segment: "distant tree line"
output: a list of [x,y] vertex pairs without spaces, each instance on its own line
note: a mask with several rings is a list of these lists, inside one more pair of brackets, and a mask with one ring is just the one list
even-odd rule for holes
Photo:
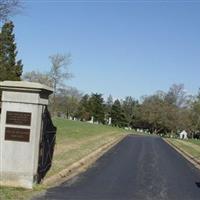
[[75,118],[82,121],[90,121],[92,117],[95,123],[108,124],[110,117],[112,126],[121,127],[125,127],[135,129],[142,129],[155,134],[175,134],[185,129],[192,137],[199,133],[200,129],[200,89],[196,96],[187,95],[183,84],[173,84],[167,92],[159,91],[152,95],[142,97],[141,102],[129,96],[124,99],[113,99],[111,95],[105,101],[102,94],[93,93],[90,95],[86,94],[84,95],[74,88],[70,88],[66,90],[60,90],[56,97],[58,102],[57,111],[57,115],[72,119]]
[[141,129],[146,130],[151,133],[161,134],[165,134],[169,133],[174,134],[182,130],[185,130],[192,134],[198,133],[200,129],[200,90],[196,96],[187,95],[183,84],[173,84],[167,92],[160,91],[148,96],[143,96],[141,102],[129,96],[124,99],[113,99],[111,95],[105,101],[102,94],[94,93],[90,94],[83,94],[75,88],[68,87],[64,89],[59,89],[56,95],[56,100],[57,104],[56,109],[56,115],[72,119],[75,118],[82,121],[90,121],[92,117],[96,123],[108,124],[110,117],[112,126],[133,128],[134,129]]

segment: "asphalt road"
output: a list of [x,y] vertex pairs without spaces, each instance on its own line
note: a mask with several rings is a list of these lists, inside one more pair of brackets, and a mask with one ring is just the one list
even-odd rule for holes
[[89,169],[84,173],[60,185],[60,186],[49,189],[43,196],[37,198],[38,200],[42,200],[46,199],[51,200],[58,200],[62,199],[71,200],[200,200],[200,171],[198,170],[167,144],[160,137],[127,136],[124,140],[114,147],[102,157]]

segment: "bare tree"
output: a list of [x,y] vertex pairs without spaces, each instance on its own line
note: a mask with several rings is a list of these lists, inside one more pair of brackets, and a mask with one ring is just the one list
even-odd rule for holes
[[169,103],[176,105],[178,107],[186,107],[188,103],[189,99],[190,101],[190,97],[187,93],[184,87],[184,84],[173,84],[170,88],[168,92],[165,97],[165,100]]
[[76,114],[78,110],[79,103],[81,99],[83,94],[80,91],[73,87],[67,87],[65,88],[59,89],[58,94],[56,96],[57,108],[57,112],[60,113],[64,114],[68,117],[75,117]]
[[59,54],[55,54],[49,57],[51,62],[51,69],[49,75],[50,79],[52,80],[54,92],[53,95],[53,102],[54,106],[53,111],[55,111],[56,105],[56,95],[58,91],[59,88],[62,88],[66,86],[64,82],[72,77],[72,75],[68,70],[68,66],[71,62],[71,55],[69,54],[65,55]]
[[53,84],[51,79],[50,78],[48,73],[42,73],[38,71],[30,71],[32,72],[28,72],[24,73],[22,79],[26,81],[32,82],[36,82],[46,85],[50,87],[53,87]]
[[9,17],[14,15],[18,13],[22,7],[21,1],[19,0],[0,0],[0,21],[6,21]]

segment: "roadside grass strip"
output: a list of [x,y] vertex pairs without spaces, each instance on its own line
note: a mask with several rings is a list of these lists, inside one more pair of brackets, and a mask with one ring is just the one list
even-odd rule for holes
[[170,142],[176,146],[183,151],[187,153],[192,157],[197,160],[200,161],[200,145],[199,141],[192,140],[188,140],[172,139],[166,139]]
[[109,142],[125,133],[126,131],[122,129],[110,127],[110,126],[90,124],[88,123],[73,121],[63,119],[55,118],[53,123],[58,127],[57,138],[57,142],[55,148],[54,157],[52,167],[47,176],[48,177],[53,175],[57,173],[71,164],[79,160],[97,149],[103,145]]
[[39,193],[45,189],[45,187],[40,185],[36,187],[35,187],[31,190],[22,188],[6,187],[0,186],[0,200],[26,200],[31,199],[32,196],[37,194],[38,193]]

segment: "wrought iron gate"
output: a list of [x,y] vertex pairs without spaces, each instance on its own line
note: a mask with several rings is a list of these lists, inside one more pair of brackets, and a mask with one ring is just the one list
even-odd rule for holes
[[56,127],[53,125],[50,114],[46,106],[43,113],[42,120],[43,125],[42,128],[42,134],[40,142],[39,157],[38,169],[37,180],[38,183],[42,180],[50,168],[52,164],[52,161],[55,143],[56,137]]

